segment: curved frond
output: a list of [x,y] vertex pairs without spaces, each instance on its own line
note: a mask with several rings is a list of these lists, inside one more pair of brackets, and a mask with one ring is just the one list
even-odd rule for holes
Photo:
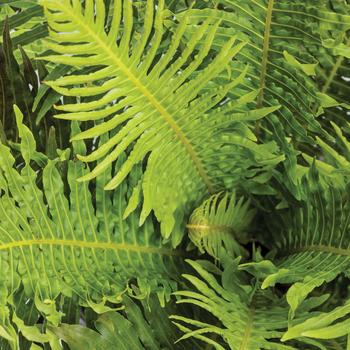
[[[321,180],[317,175],[313,166],[310,176],[304,178],[303,185],[305,192],[304,200],[287,210],[286,215],[282,214],[279,220],[275,215],[272,220],[277,223],[271,230],[274,238],[269,245],[275,250],[276,254],[274,261],[277,267],[269,266],[260,277],[264,277],[263,288],[273,286],[277,283],[285,283],[292,284],[287,293],[287,300],[291,307],[291,317],[293,317],[297,308],[312,290],[326,282],[330,282],[342,273],[349,274],[350,260],[350,242],[349,237],[350,203],[347,193],[326,184],[321,185]],[[244,266],[267,266],[265,261],[258,263],[249,263]]]
[[[86,1],[84,6],[77,2],[68,0],[41,0],[50,28],[50,41],[47,46],[58,54],[40,58],[56,63],[93,68],[90,74],[68,75],[47,83],[61,94],[81,98],[81,103],[66,104],[58,108],[67,113],[59,114],[59,118],[80,121],[95,121],[95,125],[75,136],[73,140],[93,138],[112,132],[110,136],[91,154],[78,156],[82,160],[88,162],[102,160],[91,172],[82,176],[79,180],[88,180],[98,176],[127,149],[128,157],[105,187],[110,190],[119,186],[135,165],[147,158],[147,165],[142,183],[143,206],[141,223],[153,209],[162,226],[162,233],[166,238],[174,231],[173,244],[177,246],[182,236],[180,228],[175,225],[198,199],[221,188],[229,187],[245,175],[243,169],[233,178],[231,170],[235,165],[239,154],[247,153],[255,166],[273,166],[284,158],[276,155],[276,144],[258,145],[254,134],[242,122],[255,121],[275,110],[277,106],[249,111],[240,110],[241,100],[224,99],[230,89],[243,82],[245,72],[233,75],[235,79],[226,78],[221,87],[211,83],[229,64],[246,43],[236,43],[235,35],[231,37],[216,54],[211,55],[220,22],[213,17],[209,17],[198,26],[183,46],[188,20],[186,16],[178,20],[175,32],[170,36],[163,23],[169,14],[162,1],[147,0],[140,34],[134,29],[133,2],[129,0],[114,0],[114,11],[109,30],[105,30],[105,7],[102,1]],[[245,105],[253,100],[254,96],[250,94],[243,99]],[[219,164],[217,157],[218,151],[221,155]],[[84,97],[90,97],[86,103]]]
[[[7,21],[11,31],[11,35],[13,39],[14,49],[18,49],[21,46],[26,46],[26,50],[31,58],[36,54],[42,51],[43,48],[40,40],[48,35],[47,25],[43,20],[43,10],[41,6],[35,2],[29,1],[16,2],[4,0],[1,2],[0,13],[0,32],[2,34]],[[17,50],[16,54],[18,58],[19,53]]]
[[[225,342],[231,350],[256,350],[265,349],[286,350],[299,349],[298,345],[292,343],[282,344],[279,339],[286,329],[288,324],[288,306],[286,302],[268,291],[259,291],[250,285],[246,275],[237,271],[237,261],[228,264],[223,272],[217,270],[214,266],[210,266],[209,262],[193,261],[188,261],[199,276],[183,275],[197,290],[187,290],[176,292],[181,298],[178,302],[197,306],[211,313],[217,322],[209,323],[181,316],[170,316],[174,323],[185,333],[181,339],[193,337],[209,344],[214,348],[218,350],[226,349]],[[218,281],[213,271],[220,275],[221,282]],[[214,334],[218,340],[210,336],[210,334]]]
[[[325,111],[326,120],[331,120],[340,124],[347,119],[347,111],[350,102],[349,95],[350,84],[348,79],[349,73],[350,45],[349,33],[348,30],[346,32],[334,33],[333,38],[324,38],[322,41],[322,46],[308,48],[312,51],[317,50],[317,55],[319,63],[317,74],[319,90],[322,97],[326,96],[334,100]],[[332,1],[333,10],[342,15],[349,15],[350,5],[347,3]],[[333,24],[329,23],[330,27]]]
[[[27,127],[22,124],[22,114],[16,108],[16,114],[21,140],[21,151],[24,162],[20,170],[14,166],[14,159],[9,148],[0,144],[0,261],[2,273],[0,277],[1,299],[1,309],[11,309],[11,297],[22,285],[27,298],[35,301],[36,308],[53,324],[57,323],[61,317],[61,313],[56,310],[56,299],[60,294],[68,297],[77,296],[82,304],[102,311],[106,302],[119,303],[123,293],[129,290],[129,282],[138,283],[141,298],[152,292],[158,293],[160,300],[168,299],[175,286],[178,266],[181,261],[181,252],[163,246],[155,225],[148,219],[140,229],[138,225],[138,213],[132,213],[126,221],[122,219],[129,195],[127,183],[132,185],[135,174],[114,192],[103,191],[104,181],[111,178],[111,168],[106,169],[93,188],[75,180],[90,171],[80,160],[65,160],[66,152],[62,153],[61,159],[47,160],[47,164],[42,171],[35,171],[31,166],[31,160],[36,158],[35,140]],[[78,140],[75,144],[75,150],[84,153],[84,145]],[[1,326],[5,327],[4,321],[8,317],[1,317]],[[74,134],[79,130],[73,125]]]
[[[272,106],[278,104],[282,107],[260,122],[255,131],[264,139],[275,139],[287,157],[285,164],[286,175],[284,180],[296,197],[300,198],[297,173],[297,154],[293,148],[309,149],[314,143],[314,136],[318,135],[325,140],[333,140],[318,113],[323,103],[319,94],[325,75],[327,80],[333,74],[332,61],[345,63],[344,54],[323,48],[325,41],[337,42],[337,38],[344,36],[350,27],[350,17],[345,4],[336,6],[325,0],[319,1],[294,1],[284,0],[280,1],[246,0],[242,1],[230,0],[219,0],[217,8],[192,9],[186,14],[193,32],[199,22],[213,17],[221,20],[218,30],[218,37],[214,46],[219,50],[231,36],[236,36],[238,41],[246,42],[231,64],[232,71],[241,72],[248,63],[247,79],[244,83],[245,91],[253,91],[259,88],[259,93],[256,97],[257,106]],[[293,147],[288,143],[289,137],[293,138]],[[324,88],[324,94],[331,92]],[[345,66],[337,75],[344,71]]]
[[[68,298],[60,302],[62,309],[66,314],[59,325],[49,324],[45,327],[37,323],[38,317],[34,303],[30,302],[19,307],[13,315],[13,321],[16,326],[20,339],[19,346],[13,349],[42,349],[42,345],[45,349],[60,350],[64,349],[77,350],[94,350],[129,349],[134,350],[149,349],[153,350],[166,349],[173,350],[200,349],[194,338],[176,345],[180,333],[167,317],[172,313],[174,304],[170,303],[165,306],[161,306],[157,297],[153,295],[146,300],[136,301],[124,295],[122,300],[123,310],[108,310],[99,315],[90,308],[80,308],[74,299]],[[0,339],[1,349],[8,349],[7,344]],[[31,310],[34,317],[27,317]],[[26,307],[26,315],[21,311]],[[73,312],[73,317],[68,313]]]
[[320,138],[316,138],[317,143],[323,153],[316,161],[309,154],[303,154],[304,159],[311,165],[314,161],[317,169],[321,174],[330,179],[333,186],[340,188],[345,188],[350,174],[350,143],[348,139],[349,137],[349,123],[345,123],[344,127],[340,127],[335,123],[331,121],[330,123],[336,136],[336,142],[332,143],[328,143]]
[[202,253],[206,252],[215,258],[219,258],[223,248],[228,255],[238,256],[245,253],[243,249],[238,242],[244,241],[246,232],[252,220],[255,213],[254,209],[249,209],[250,201],[245,201],[243,196],[237,200],[236,193],[219,193],[211,197],[202,203],[192,214],[187,228],[189,232],[189,237],[193,243],[197,246]]

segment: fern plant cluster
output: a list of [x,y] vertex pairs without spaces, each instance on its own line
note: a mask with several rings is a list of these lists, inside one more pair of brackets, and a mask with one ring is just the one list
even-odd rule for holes
[[251,350],[325,350],[350,349],[350,139],[349,109],[350,103],[350,3],[346,0],[142,0],[1,0],[0,5],[0,259],[0,350],[216,349]]

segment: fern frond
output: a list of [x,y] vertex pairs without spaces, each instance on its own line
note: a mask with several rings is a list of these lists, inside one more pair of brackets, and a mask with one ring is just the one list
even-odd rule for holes
[[[38,7],[42,14],[42,8],[31,3],[27,3],[28,9],[18,13],[3,22],[3,41],[0,45],[0,138],[2,142],[10,144],[13,149],[19,148],[18,141],[18,131],[13,106],[15,104],[23,111],[24,117],[24,123],[29,127],[35,138],[37,143],[37,150],[41,152],[45,152],[49,158],[55,158],[57,145],[62,149],[69,146],[70,126],[65,122],[52,117],[53,108],[52,103],[57,102],[61,96],[48,87],[43,85],[39,82],[45,77],[53,76],[54,74],[48,74],[46,69],[43,64],[30,58],[28,50],[21,47],[16,51],[17,45],[15,40],[13,27],[15,24],[20,25],[23,21],[30,20],[30,15],[38,15]],[[52,73],[62,72],[62,66],[60,70],[54,68]],[[46,114],[45,120],[41,123],[40,122]],[[18,4],[18,6],[25,6],[25,4]],[[19,53],[22,58],[17,58]],[[35,6],[37,8],[36,13],[34,10]],[[37,117],[35,122],[34,114]]]
[[[222,19],[219,34],[220,40],[215,42],[220,46],[232,35],[237,35],[239,40],[246,41],[247,45],[238,53],[237,58],[242,62],[249,62],[250,66],[249,74],[253,86],[258,86],[262,89],[257,98],[257,103],[269,105],[274,100],[279,100],[283,106],[277,113],[287,130],[291,131],[307,142],[305,131],[305,127],[314,132],[323,133],[315,118],[317,114],[312,109],[317,100],[316,93],[318,89],[315,81],[306,78],[307,75],[315,76],[318,72],[317,62],[322,48],[322,43],[345,34],[350,27],[350,17],[345,6],[330,6],[328,2],[323,0],[316,3],[312,1],[298,1],[294,2],[269,0],[268,2],[247,0],[239,4],[236,0],[219,0],[220,10],[208,9],[191,11],[193,22],[214,16]],[[288,113],[296,113],[294,120],[287,119]],[[329,59],[331,52],[323,53],[322,58]],[[313,68],[309,72],[306,68]],[[333,55],[339,56],[339,52]]]
[[[29,54],[30,58],[43,50],[40,40],[48,35],[47,25],[43,20],[43,8],[35,2],[27,1],[14,3],[11,1],[4,0],[1,2],[0,13],[0,33],[3,33],[8,16],[8,24],[11,31],[11,35],[13,39],[14,49],[17,50],[16,55],[18,59],[20,53],[18,51],[19,46],[26,46],[26,50]],[[2,42],[1,38],[0,42]]]
[[[317,73],[320,92],[322,94],[326,94],[338,103],[331,107],[325,110],[325,116],[326,120],[332,120],[340,124],[342,122],[347,120],[347,110],[350,102],[349,93],[350,84],[347,78],[343,78],[349,76],[350,41],[348,29],[346,32],[335,32],[332,36],[332,38],[323,38],[322,42],[322,46],[313,46],[308,49],[312,51],[316,50],[318,51],[317,55],[319,63]],[[349,10],[350,8],[348,3],[333,1],[332,6],[337,13],[345,15],[349,15]]]
[[62,348],[59,344],[63,342],[68,346],[70,350],[96,350],[125,349],[139,350],[146,349],[154,350],[165,349],[199,349],[194,341],[189,341],[182,344],[174,345],[179,333],[176,327],[169,321],[168,316],[172,309],[170,304],[165,308],[161,307],[155,296],[140,305],[128,297],[124,296],[123,303],[125,307],[122,312],[116,312],[110,311],[98,316],[93,322],[93,327],[89,327],[81,324],[73,324],[63,323],[58,326],[49,325],[44,333],[38,333],[36,326],[27,326],[19,322],[19,331],[28,337],[32,341],[46,346],[50,344],[53,350]]
[[[171,316],[172,321],[186,334],[180,339],[193,337],[209,344],[214,348],[218,350],[226,349],[224,342],[232,350],[247,349],[251,350],[268,349],[285,350],[300,349],[300,347],[281,343],[279,339],[287,327],[288,323],[288,306],[285,300],[279,298],[269,291],[261,291],[249,283],[249,278],[241,272],[237,272],[237,261],[227,264],[222,272],[206,261],[188,261],[199,276],[185,275],[183,276],[195,287],[196,291],[189,290],[179,291],[174,293],[182,298],[177,302],[196,306],[207,311],[215,317],[216,324],[180,316]],[[219,282],[213,272],[219,275],[221,282]],[[218,340],[209,335],[214,334]],[[304,312],[308,311],[306,307]]]
[[[83,163],[77,160],[64,161],[66,152],[62,154],[62,160],[46,160],[47,164],[42,171],[36,171],[31,167],[31,163],[36,154],[34,138],[27,127],[22,124],[22,115],[16,107],[16,114],[21,142],[21,151],[24,162],[21,171],[14,166],[14,159],[9,148],[0,144],[0,252],[2,273],[0,277],[1,299],[1,308],[12,310],[10,298],[22,285],[27,298],[35,301],[36,308],[53,324],[57,324],[62,316],[56,308],[56,300],[59,295],[78,297],[81,304],[100,310],[108,309],[105,302],[119,303],[123,293],[129,290],[129,283],[134,279],[140,290],[140,297],[145,297],[151,292],[158,293],[160,300],[168,299],[171,292],[175,287],[177,272],[182,253],[162,245],[161,240],[152,221],[148,219],[141,229],[138,225],[138,213],[130,214],[127,220],[122,219],[129,195],[127,182],[112,193],[103,190],[103,181],[111,177],[111,168],[107,169],[97,182],[94,190],[90,189],[87,183],[80,183],[75,180],[90,171]],[[76,151],[84,153],[84,144],[78,140],[74,146]],[[5,327],[4,323],[9,317],[1,317],[1,326]],[[73,133],[80,131],[73,123]],[[63,164],[67,164],[67,175],[64,172]]]
[[[332,141],[331,130],[325,127],[323,119],[319,115],[319,110],[322,105],[319,93],[324,77],[320,78],[321,73],[327,77],[331,74],[328,70],[333,61],[340,60],[343,56],[329,50],[325,51],[322,45],[326,40],[333,40],[345,34],[350,27],[350,17],[345,3],[333,7],[327,0],[317,1],[278,1],[246,0],[242,1],[230,0],[219,0],[217,8],[191,9],[186,15],[189,19],[189,33],[195,32],[197,23],[213,17],[221,20],[214,46],[219,50],[231,36],[237,36],[238,41],[246,42],[245,46],[239,51],[230,66],[233,71],[239,73],[249,63],[248,78],[244,83],[244,91],[248,92],[260,89],[256,99],[257,106],[272,106],[278,104],[282,107],[260,122],[255,129],[264,140],[274,139],[286,155],[285,170],[286,175],[284,180],[296,197],[300,198],[297,173],[297,153],[294,148],[302,149],[309,148],[314,144],[314,136],[318,135],[325,140]],[[322,67],[317,65],[321,59]],[[292,148],[289,140],[292,136]],[[326,94],[329,89],[323,89]]]
[[349,123],[345,123],[344,127],[340,127],[335,123],[331,121],[330,123],[336,136],[336,142],[330,144],[320,138],[316,138],[318,146],[319,146],[322,152],[321,158],[314,161],[310,155],[306,154],[302,154],[304,158],[310,165],[314,162],[319,172],[323,175],[331,180],[332,184],[339,188],[344,188],[348,181],[347,180],[350,174],[350,143],[348,139],[349,135]]
[[283,336],[282,341],[304,337],[319,339],[334,339],[344,337],[344,336],[348,338],[347,345],[347,349],[350,345],[349,331],[350,321],[347,316],[350,312],[350,303],[348,302],[344,305],[338,307],[327,313],[323,313],[317,316],[309,318],[305,321],[290,328],[288,330]]
[[219,258],[222,253],[222,248],[229,255],[238,256],[244,254],[244,251],[238,242],[244,241],[246,232],[254,216],[255,212],[253,209],[249,209],[250,201],[244,201],[243,196],[237,200],[236,193],[219,193],[211,197],[202,203],[191,215],[189,223],[187,227],[189,231],[189,237],[202,253],[206,252],[215,258]]
[[[110,190],[121,184],[134,165],[147,158],[147,165],[142,184],[143,206],[141,217],[141,224],[153,209],[161,225],[163,234],[167,239],[173,231],[173,244],[177,246],[182,236],[181,229],[175,225],[199,198],[233,183],[230,164],[235,165],[235,153],[245,151],[255,165],[275,165],[284,158],[276,155],[276,146],[256,145],[254,134],[241,122],[260,119],[277,108],[276,106],[242,113],[232,113],[235,109],[235,101],[224,99],[229,90],[243,81],[245,73],[240,74],[232,80],[226,78],[221,87],[209,83],[227,68],[230,61],[244,46],[244,42],[236,43],[233,35],[212,58],[211,51],[220,22],[213,18],[209,18],[199,25],[182,48],[188,20],[186,16],[180,19],[174,34],[170,37],[163,23],[168,14],[163,1],[147,0],[143,21],[142,34],[139,38],[133,30],[133,2],[129,0],[115,0],[113,17],[109,30],[105,30],[105,5],[99,1],[88,1],[84,5],[66,0],[41,0],[50,29],[51,42],[47,46],[58,54],[40,58],[56,63],[92,68],[93,72],[89,74],[69,75],[47,83],[62,95],[78,97],[90,97],[89,102],[66,104],[58,108],[67,113],[59,114],[59,118],[80,121],[96,121],[95,125],[75,136],[74,140],[92,138],[114,131],[112,135],[91,154],[78,156],[85,162],[103,159],[91,172],[82,176],[79,180],[88,180],[98,176],[125,151],[129,150],[128,157],[113,178],[109,180],[105,188]],[[219,149],[222,156],[219,164],[216,159]],[[249,95],[246,103],[254,98]],[[203,138],[207,142],[203,148]],[[236,178],[243,176],[241,171]]]
[[[291,308],[290,317],[294,316],[296,310],[311,291],[325,283],[333,280],[340,274],[348,275],[350,264],[350,242],[348,233],[350,214],[350,202],[348,196],[343,191],[328,185],[322,185],[314,166],[309,175],[303,181],[304,197],[303,201],[297,203],[278,218],[277,214],[272,220],[277,224],[270,227],[273,237],[270,246],[276,252],[274,260],[276,268],[268,264],[268,268],[258,277],[264,277],[263,288],[273,286],[277,283],[283,283],[292,284],[286,295]],[[243,266],[254,266],[259,269],[267,266],[265,261],[256,263],[249,263]]]

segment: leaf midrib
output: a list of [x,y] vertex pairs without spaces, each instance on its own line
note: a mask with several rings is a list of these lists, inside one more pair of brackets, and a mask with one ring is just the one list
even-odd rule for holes
[[30,239],[26,240],[21,240],[5,243],[0,244],[0,250],[6,250],[23,247],[30,247],[38,245],[60,246],[64,246],[87,249],[97,249],[116,250],[120,250],[132,252],[138,252],[152,254],[157,254],[173,256],[182,256],[183,254],[179,251],[169,249],[165,248],[151,247],[147,247],[122,243],[105,242],[87,241],[76,240],[58,239]]
[[265,30],[264,35],[262,59],[262,63],[260,79],[260,85],[259,87],[261,90],[258,96],[257,100],[257,104],[258,108],[262,107],[264,95],[264,91],[266,79],[267,67],[268,59],[268,55],[270,39],[270,32],[272,20],[272,14],[273,10],[274,0],[269,0],[268,5],[266,16]]
[[282,252],[282,253],[278,255],[282,257],[284,256],[288,256],[305,252],[312,251],[328,253],[336,255],[345,256],[346,256],[350,257],[350,249],[333,247],[334,246],[320,245],[308,245],[300,248],[290,249],[292,250]]
[[254,308],[253,304],[249,310],[248,318],[247,319],[246,326],[244,330],[243,338],[238,350],[241,350],[248,349],[249,341],[250,343],[251,334],[253,329],[253,325],[255,312],[255,306]]
[[187,229],[192,230],[200,231],[202,233],[206,235],[220,233],[226,233],[231,234],[233,235],[237,233],[232,227],[226,225],[212,224],[187,224],[186,227]]
[[[210,193],[214,192],[214,186],[206,172],[201,161],[190,142],[184,133],[180,128],[167,110],[157,99],[128,68],[111,49],[85,22],[81,20],[80,16],[76,16],[73,9],[69,13],[86,31],[89,35],[93,37],[95,41],[107,54],[125,75],[134,85],[150,102],[170,126],[187,151],[199,174]],[[65,11],[64,6],[57,5]]]

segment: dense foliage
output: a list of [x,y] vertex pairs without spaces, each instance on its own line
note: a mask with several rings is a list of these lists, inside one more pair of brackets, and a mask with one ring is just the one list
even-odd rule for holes
[[0,243],[0,350],[200,349],[269,350],[316,349],[350,349],[350,126],[349,120],[350,94],[350,3],[346,0],[38,0],[0,0]]

